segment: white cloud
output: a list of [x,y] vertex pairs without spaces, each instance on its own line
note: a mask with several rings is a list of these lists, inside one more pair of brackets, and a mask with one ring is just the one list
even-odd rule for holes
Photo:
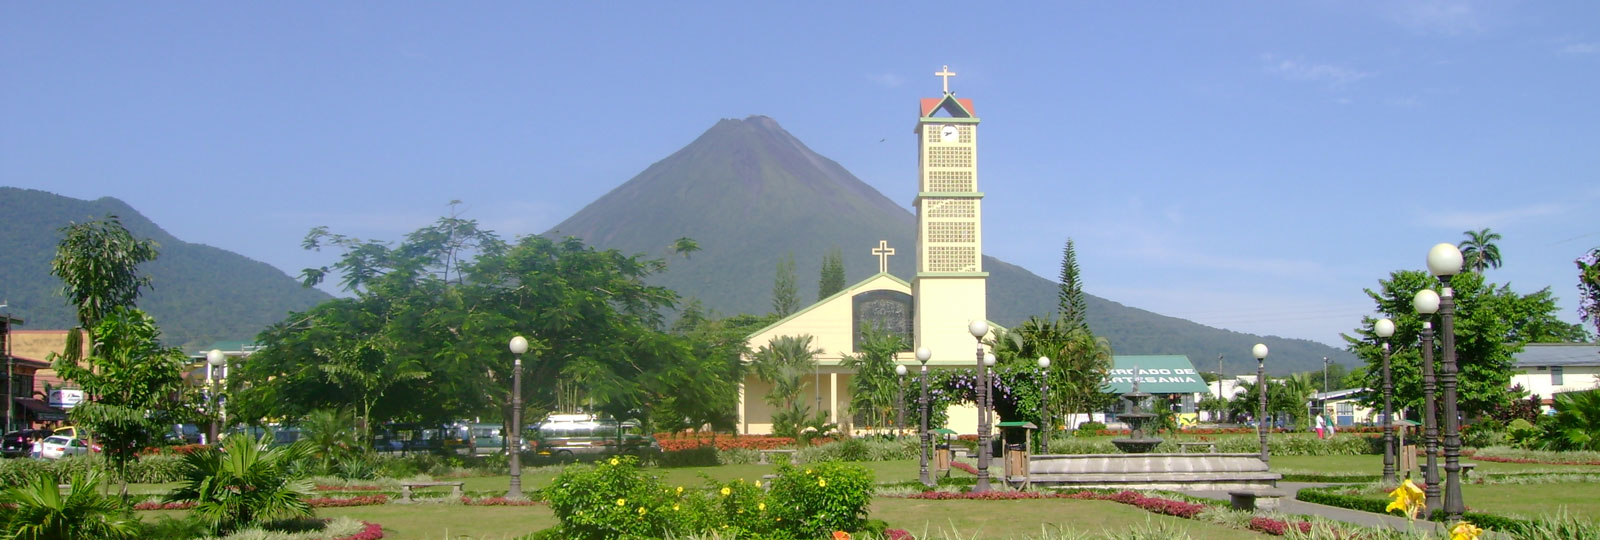
[[866,76],[868,80],[879,85],[891,88],[898,87],[904,83],[903,77],[892,73],[884,73],[880,74],[870,74]]
[[1511,208],[1483,211],[1466,211],[1439,213],[1424,212],[1420,220],[1422,224],[1435,227],[1460,229],[1499,228],[1514,223],[1542,217],[1564,214],[1571,208],[1567,205],[1554,203],[1543,203]]
[[1600,43],[1587,42],[1585,43],[1570,43],[1563,46],[1560,50],[1561,53],[1568,54],[1583,55],[1600,53]]
[[1288,80],[1295,81],[1325,83],[1333,87],[1342,87],[1373,76],[1372,72],[1363,71],[1339,65],[1307,62],[1299,59],[1284,58],[1274,54],[1263,54],[1261,58],[1265,71]]

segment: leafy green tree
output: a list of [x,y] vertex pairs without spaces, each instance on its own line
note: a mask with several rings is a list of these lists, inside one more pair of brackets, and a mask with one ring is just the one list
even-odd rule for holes
[[305,499],[313,494],[312,482],[293,473],[295,463],[306,458],[306,446],[294,445],[273,448],[268,437],[257,440],[244,436],[236,435],[225,438],[221,448],[210,448],[187,455],[183,462],[183,478],[181,485],[165,496],[168,502],[195,502],[191,516],[207,524],[215,534],[223,534],[267,520],[311,516],[313,511]]
[[1087,319],[1087,306],[1082,286],[1079,268],[1076,258],[1075,245],[1069,237],[1064,248],[1061,266],[1058,297],[1058,307],[1060,315],[1070,327],[1088,330]]
[[773,288],[773,297],[772,302],[773,312],[781,318],[790,315],[800,308],[796,284],[796,269],[793,255],[789,254],[778,262]]
[[356,435],[357,429],[356,417],[350,408],[320,409],[310,413],[298,423],[302,437],[295,443],[305,446],[306,457],[314,466],[318,474],[328,474],[338,460],[362,450],[363,446]]
[[316,365],[328,379],[356,400],[361,412],[359,430],[360,442],[371,441],[370,432],[373,406],[391,389],[408,381],[420,381],[426,379],[427,373],[416,358],[390,359],[387,352],[394,348],[382,344],[379,338],[364,337],[355,339],[337,338],[328,346],[314,349],[319,361]]
[[1084,326],[1077,326],[1065,318],[1049,318],[1031,317],[1015,328],[998,332],[994,341],[994,351],[999,361],[1008,364],[1014,361],[1024,370],[1036,369],[1037,358],[1044,355],[1052,360],[1048,373],[1050,390],[1048,395],[1053,418],[1059,418],[1059,414],[1071,415],[1100,410],[1117,398],[1104,390],[1112,363],[1113,352],[1107,339],[1095,336]]
[[1600,333],[1600,246],[1575,261],[1579,270],[1580,314],[1581,319],[1594,325],[1597,333]]
[[1465,270],[1481,274],[1487,269],[1501,267],[1502,262],[1500,252],[1495,242],[1503,238],[1500,234],[1491,232],[1490,228],[1485,228],[1478,231],[1463,231],[1467,238],[1458,245],[1463,257]]
[[115,215],[105,219],[80,224],[74,223],[60,229],[63,235],[51,264],[51,273],[63,281],[62,294],[75,306],[79,323],[84,328],[92,328],[113,309],[134,306],[142,288],[151,284],[150,277],[138,273],[137,268],[140,264],[154,260],[158,254],[158,245],[151,240],[134,238]]
[[[1491,411],[1495,404],[1516,398],[1507,391],[1514,363],[1513,356],[1525,343],[1566,339],[1583,332],[1581,328],[1555,319],[1557,308],[1548,289],[1527,295],[1516,294],[1508,287],[1487,283],[1480,273],[1462,273],[1452,279],[1456,305],[1455,323],[1459,389],[1459,406],[1464,416],[1471,417]],[[1389,341],[1392,347],[1391,364],[1395,407],[1420,411],[1422,399],[1420,369],[1419,336],[1423,320],[1415,312],[1411,304],[1415,293],[1425,287],[1437,290],[1441,286],[1436,278],[1422,271],[1396,271],[1375,290],[1369,289],[1365,292],[1376,304],[1375,312],[1388,314],[1397,327]],[[1378,339],[1372,329],[1376,319],[1368,317],[1353,335],[1345,335],[1350,350],[1366,362],[1362,380],[1346,380],[1368,388],[1381,388],[1381,352]],[[1381,406],[1381,397],[1375,393],[1362,399],[1369,406]],[[1443,362],[1442,350],[1434,354],[1435,362]],[[1437,322],[1434,329],[1443,330]]]
[[818,299],[819,301],[843,290],[847,285],[842,253],[838,248],[834,248],[824,255],[820,271]]
[[895,355],[910,346],[901,335],[869,326],[863,329],[859,354],[843,356],[843,365],[853,369],[851,407],[853,413],[866,415],[869,425],[875,427],[885,427],[893,422],[899,387],[899,377],[895,372]]
[[666,366],[659,377],[660,394],[654,399],[656,415],[661,418],[656,427],[673,430],[696,429],[708,425],[717,430],[733,430],[737,421],[738,387],[743,381],[747,367],[742,358],[749,351],[744,337],[776,320],[768,316],[740,315],[714,321],[700,316],[691,324],[685,324],[686,317],[681,317],[673,332],[687,340],[692,350],[688,357],[690,361]]
[[799,398],[804,389],[807,376],[813,373],[817,366],[816,356],[824,352],[819,348],[812,348],[813,337],[809,335],[796,336],[776,336],[755,352],[752,367],[758,378],[772,386],[772,390],[765,397],[765,401],[776,409],[773,420],[773,435],[795,437],[800,426],[810,414],[809,408]]
[[0,505],[9,506],[8,510],[0,511],[0,530],[9,540],[110,540],[139,537],[142,529],[137,518],[126,515],[115,499],[101,495],[98,488],[103,477],[101,473],[92,470],[73,474],[67,492],[64,496],[54,475],[45,474],[33,475],[21,485],[11,487],[0,493]]
[[94,345],[85,365],[60,357],[55,359],[53,366],[62,378],[77,383],[90,398],[83,401],[70,412],[71,420],[85,428],[102,445],[104,454],[120,478],[125,479],[128,465],[137,459],[138,450],[157,442],[165,424],[173,423],[176,416],[192,409],[185,403],[173,398],[194,395],[182,381],[181,370],[188,359],[180,350],[160,346],[160,332],[152,318],[137,309],[115,307],[105,312],[90,332]]

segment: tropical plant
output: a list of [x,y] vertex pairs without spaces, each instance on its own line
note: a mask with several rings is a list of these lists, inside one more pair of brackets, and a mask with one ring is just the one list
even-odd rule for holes
[[884,331],[870,325],[862,329],[860,354],[844,356],[842,364],[854,370],[850,408],[855,414],[865,415],[870,426],[887,427],[894,417],[896,400],[899,390],[899,378],[895,372],[895,355],[909,348],[909,344],[901,335]]
[[1600,333],[1600,246],[1575,261],[1579,271],[1579,287],[1580,319],[1595,325],[1596,331]]
[[1080,272],[1076,257],[1074,241],[1069,236],[1064,247],[1058,289],[1058,306],[1060,317],[1072,328],[1088,329],[1087,320],[1087,306],[1082,286]]
[[[1046,374],[1049,383],[1048,406],[1051,418],[1058,418],[1060,413],[1068,414],[1067,425],[1073,424],[1071,415],[1102,409],[1117,398],[1104,390],[1112,363],[1112,350],[1107,339],[1093,335],[1085,326],[1079,326],[1063,317],[1031,317],[1015,328],[996,331],[993,343],[995,355],[1005,369],[1020,370],[1019,378],[1037,382],[1037,357],[1045,356],[1053,360]],[[1030,420],[1039,420],[1034,413],[1026,415]]]
[[427,372],[416,358],[391,359],[388,353],[394,347],[383,345],[381,338],[366,336],[353,338],[339,337],[328,346],[313,348],[319,360],[316,364],[330,381],[339,387],[347,395],[355,397],[361,410],[361,424],[358,432],[360,441],[364,443],[371,440],[369,428],[372,424],[372,408],[392,388],[409,381],[425,380]]
[[689,237],[680,237],[673,241],[670,247],[671,251],[682,256],[686,259],[690,259],[692,253],[702,250],[697,241]]
[[[796,336],[776,336],[756,351],[752,366],[758,378],[772,385],[772,389],[765,398],[766,402],[779,410],[774,416],[774,436],[795,436],[801,424],[809,414],[809,410],[798,399],[804,389],[806,377],[816,371],[817,365],[815,357],[823,352],[820,348],[812,348],[813,337],[809,335]],[[779,423],[780,413],[785,421]]]
[[1560,439],[1560,446],[1572,450],[1600,451],[1600,390],[1589,390],[1585,391],[1556,394],[1555,403],[1556,413],[1554,428]]
[[362,446],[356,435],[356,420],[352,411],[346,407],[335,409],[319,409],[308,414],[298,425],[301,431],[301,438],[295,443],[306,447],[305,451],[318,474],[327,474],[331,472],[335,464],[354,453],[361,451]]
[[1463,269],[1480,274],[1490,268],[1500,268],[1502,263],[1500,252],[1495,242],[1503,238],[1500,234],[1491,232],[1490,228],[1485,228],[1478,231],[1466,231],[1462,233],[1468,237],[1459,244],[1464,261]]
[[133,306],[142,288],[151,284],[150,277],[138,274],[137,268],[140,264],[154,260],[158,254],[158,244],[148,239],[135,239],[115,215],[104,219],[81,224],[73,223],[60,229],[63,237],[51,262],[51,273],[63,281],[62,293],[75,307],[81,328],[92,328],[114,308]]
[[55,477],[48,474],[34,475],[21,485],[12,487],[0,493],[0,504],[13,507],[0,513],[0,530],[8,540],[108,540],[138,537],[142,529],[137,519],[126,515],[115,499],[101,495],[98,488],[102,478],[101,472],[91,471],[72,475],[66,495],[62,494]]
[[169,502],[195,502],[192,514],[219,534],[259,523],[266,520],[312,516],[312,509],[304,499],[312,495],[314,487],[310,481],[293,473],[293,463],[306,458],[306,446],[292,445],[273,448],[269,436],[257,440],[241,435],[226,437],[220,449],[211,448],[190,454],[184,460],[185,471],[183,483],[164,498]]

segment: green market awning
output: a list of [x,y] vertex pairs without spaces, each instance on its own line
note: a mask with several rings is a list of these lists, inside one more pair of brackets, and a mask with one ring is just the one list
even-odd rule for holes
[[1139,390],[1152,394],[1170,394],[1203,393],[1208,391],[1207,385],[1187,357],[1182,355],[1138,355],[1130,356],[1118,355],[1113,357],[1114,363],[1106,389],[1109,393],[1121,394],[1131,392],[1135,376],[1134,369],[1138,369]]

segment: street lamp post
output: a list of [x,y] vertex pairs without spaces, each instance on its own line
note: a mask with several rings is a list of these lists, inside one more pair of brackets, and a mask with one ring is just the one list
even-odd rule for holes
[[1322,359],[1324,366],[1324,381],[1323,392],[1330,392],[1331,390],[1329,379],[1329,369],[1331,361],[1326,355]]
[[1041,454],[1049,454],[1049,437],[1054,431],[1053,422],[1051,417],[1048,396],[1048,379],[1051,360],[1045,356],[1040,356],[1037,361],[1040,369],[1041,393],[1041,408],[1040,415],[1041,419],[1040,448]]
[[1443,351],[1443,362],[1439,375],[1443,396],[1445,479],[1443,507],[1448,521],[1459,521],[1465,509],[1459,477],[1460,466],[1459,459],[1461,441],[1457,397],[1457,372],[1454,327],[1454,302],[1450,279],[1462,269],[1463,256],[1456,246],[1441,242],[1430,249],[1427,256],[1427,264],[1431,273],[1439,277],[1442,283],[1440,294],[1441,344]]
[[979,456],[977,480],[973,492],[986,492],[990,490],[990,483],[988,468],[992,454],[989,419],[989,385],[985,350],[982,340],[989,330],[987,323],[982,320],[976,320],[969,324],[969,333],[976,339],[977,387]]
[[217,392],[214,380],[213,373],[225,363],[225,354],[218,349],[212,349],[206,353],[207,368],[206,372],[207,384],[207,405],[210,409],[210,417],[208,432],[208,442],[214,445],[218,444],[219,428],[218,424],[219,420],[217,408]]
[[1258,361],[1258,369],[1257,388],[1259,399],[1258,433],[1260,446],[1260,459],[1265,463],[1269,463],[1268,440],[1266,424],[1267,410],[1267,389],[1264,371],[1264,360],[1268,355],[1269,350],[1266,345],[1258,343],[1252,349],[1252,353]]
[[1395,466],[1395,458],[1396,454],[1392,403],[1393,387],[1391,375],[1390,348],[1388,340],[1393,334],[1395,330],[1394,323],[1388,318],[1378,319],[1374,326],[1374,333],[1383,340],[1381,344],[1382,353],[1383,419],[1384,461],[1383,459],[1382,479],[1385,485],[1397,485]]
[[514,354],[512,390],[511,432],[507,438],[509,455],[510,482],[506,498],[519,499],[523,497],[521,486],[520,448],[522,398],[521,391],[521,380],[522,364],[521,355],[529,349],[529,342],[523,336],[515,336],[510,340],[509,349]]
[[1440,295],[1429,289],[1424,289],[1415,294],[1413,305],[1417,312],[1424,320],[1421,334],[1422,356],[1421,368],[1424,399],[1424,436],[1427,469],[1424,474],[1426,508],[1437,509],[1441,506],[1441,492],[1439,484],[1438,456],[1439,452],[1439,434],[1436,409],[1436,386],[1433,355],[1433,338],[1432,319],[1440,305]]
[[903,434],[904,428],[904,407],[905,377],[907,374],[907,368],[903,365],[895,365],[895,371],[898,378],[896,408],[896,428],[897,432],[896,437],[896,441]]
[[929,476],[928,465],[931,442],[931,434],[929,430],[928,369],[927,363],[931,357],[931,351],[926,348],[917,348],[915,355],[921,365],[920,376],[920,395],[919,399],[920,419],[920,438],[921,448],[919,454],[919,480],[923,485],[931,487],[935,484]]

